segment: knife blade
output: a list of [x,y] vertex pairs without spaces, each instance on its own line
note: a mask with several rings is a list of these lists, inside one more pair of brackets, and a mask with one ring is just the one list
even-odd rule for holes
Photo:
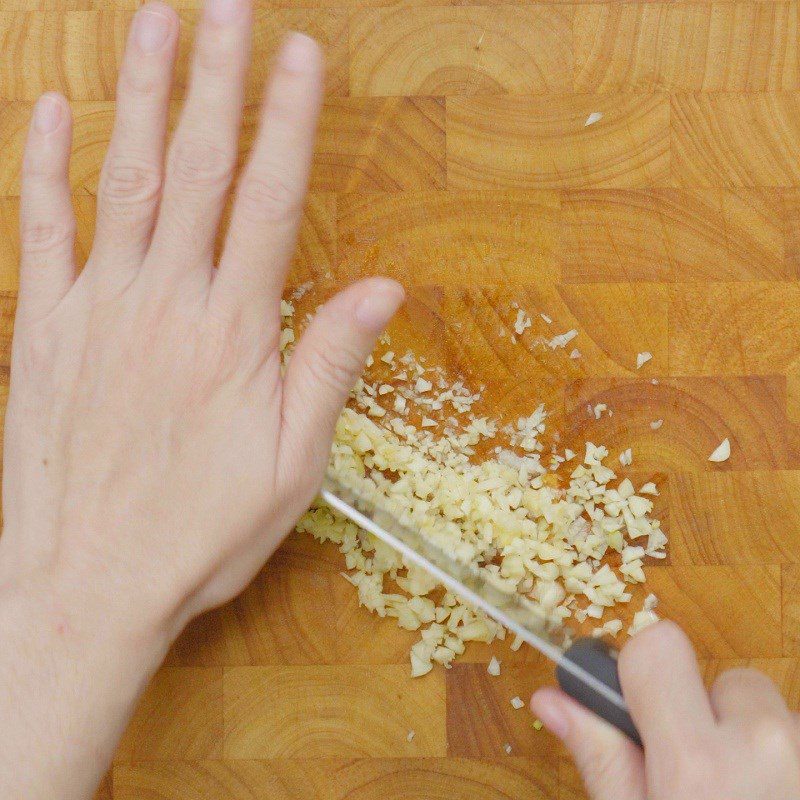
[[457,560],[436,543],[363,495],[356,487],[345,485],[328,471],[324,478],[320,496],[326,503],[360,527],[400,553],[407,561],[423,569],[468,605],[479,609],[555,663],[557,677],[562,689],[623,732],[637,744],[641,742],[622,695],[617,668],[617,653],[602,640],[585,636],[572,642],[560,624],[519,593],[506,591],[493,583],[472,564]]

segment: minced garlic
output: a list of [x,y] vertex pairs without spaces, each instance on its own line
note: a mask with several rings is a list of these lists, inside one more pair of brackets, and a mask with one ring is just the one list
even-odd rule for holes
[[[399,357],[391,350],[378,358],[393,374],[374,384],[362,377],[337,424],[329,468],[341,480],[438,543],[454,557],[470,563],[497,586],[523,595],[550,621],[601,619],[616,606],[632,599],[627,585],[644,582],[644,558],[664,558],[666,538],[658,520],[649,517],[654,504],[642,495],[658,493],[653,484],[645,484],[637,495],[630,479],[621,480],[604,462],[609,456],[607,448],[587,442],[584,455],[566,478],[556,478],[541,462],[547,414],[543,404],[511,424],[476,415],[471,409],[482,395],[467,388],[463,380],[450,382],[442,369],[430,367],[411,353]],[[412,676],[425,675],[437,663],[448,668],[470,641],[490,642],[506,637],[505,628],[444,590],[427,573],[403,561],[402,556],[317,500],[299,522],[298,529],[338,545],[346,563],[345,577],[354,587],[363,606],[382,617],[393,617],[400,627],[421,634],[410,653]],[[281,358],[285,366],[294,342],[292,305],[282,303],[285,348]],[[580,456],[566,449],[563,456],[552,450],[553,469]],[[648,607],[636,615],[632,629],[639,629],[655,613]],[[499,440],[492,457],[477,458],[478,446]],[[617,635],[623,623],[613,618],[599,628],[605,633]],[[616,569],[602,560],[613,551],[622,557]],[[486,669],[492,676],[500,673],[500,662],[494,657]],[[571,331],[555,339],[561,348],[578,333]],[[632,454],[629,448],[619,460],[630,465]],[[523,641],[515,637],[511,650],[519,649]],[[391,399],[391,411],[378,402]]]

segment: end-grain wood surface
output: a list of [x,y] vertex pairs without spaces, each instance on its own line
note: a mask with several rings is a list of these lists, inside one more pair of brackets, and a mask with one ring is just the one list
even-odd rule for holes
[[[800,2],[438,2],[434,0],[282,0],[258,6],[242,155],[252,139],[258,94],[280,33],[295,27],[319,37],[328,56],[327,95],[293,282],[317,281],[306,307],[341,283],[365,274],[385,273],[403,280],[411,296],[393,335],[486,389],[494,409],[507,416],[546,400],[565,436],[634,450],[633,475],[660,481],[659,512],[671,536],[668,561],[649,568],[649,585],[660,597],[664,614],[687,626],[709,679],[730,665],[753,664],[773,676],[796,708],[800,698]],[[500,646],[474,645],[454,668],[411,680],[406,653],[415,636],[358,608],[354,590],[337,575],[344,564],[336,551],[294,534],[240,599],[194,623],[178,642],[147,692],[99,796],[108,800],[466,800],[572,800],[585,796],[563,749],[508,700],[552,679],[550,668],[533,654]],[[44,90],[61,90],[71,100],[77,122],[71,175],[83,258],[91,244],[97,179],[114,112],[115,84],[124,35],[138,0],[5,0],[0,11],[0,313],[5,394],[17,283],[19,165],[24,132],[34,99]],[[200,0],[178,0],[184,30],[175,106],[185,91],[188,52]],[[533,347],[533,337],[578,328],[579,360]],[[516,301],[535,314],[533,328],[516,344],[498,333],[514,319],[508,304]],[[727,436],[733,448],[729,462],[711,466],[706,456]],[[484,667],[493,652],[505,662],[501,678],[489,678]],[[590,420],[585,405],[606,402],[615,415]],[[637,372],[636,353],[648,350],[654,359]],[[604,115],[594,126],[583,125],[593,111]]]

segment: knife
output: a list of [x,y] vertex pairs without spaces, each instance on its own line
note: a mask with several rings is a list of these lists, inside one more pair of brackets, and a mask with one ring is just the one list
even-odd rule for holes
[[509,592],[494,584],[473,565],[455,559],[430,539],[402,523],[392,514],[365,497],[355,488],[343,484],[328,471],[319,495],[331,507],[403,555],[406,560],[425,570],[465,603],[481,610],[555,663],[558,683],[566,693],[621,731],[641,747],[641,740],[623,698],[617,668],[617,652],[604,641],[593,637],[583,637],[570,642],[561,625],[548,618],[541,609],[516,592]]

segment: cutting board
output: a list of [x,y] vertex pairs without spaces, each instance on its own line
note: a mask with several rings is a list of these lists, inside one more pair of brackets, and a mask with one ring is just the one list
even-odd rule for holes
[[[315,281],[304,309],[346,282],[366,274],[390,274],[406,284],[410,300],[391,332],[397,350],[408,346],[486,390],[486,403],[508,418],[545,401],[566,441],[589,440],[633,453],[630,475],[659,481],[659,512],[670,535],[670,558],[647,571],[662,613],[687,627],[709,680],[728,666],[751,663],[775,678],[795,708],[800,700],[800,196],[800,79],[797,2],[436,5],[425,0],[394,6],[376,0],[286,0],[258,10],[242,154],[253,138],[258,92],[280,32],[295,27],[319,37],[328,55],[327,97],[292,285]],[[172,650],[142,701],[99,796],[108,800],[301,800],[463,800],[573,800],[585,796],[562,748],[508,701],[552,680],[551,669],[532,653],[502,645],[473,645],[455,666],[412,681],[406,655],[415,636],[358,608],[354,590],[338,575],[344,562],[336,550],[294,534],[240,599],[192,624]],[[18,170],[25,125],[35,97],[46,88],[70,97],[76,118],[72,175],[82,259],[90,248],[98,173],[110,131],[120,53],[136,0],[16,0],[0,13],[0,144],[0,222],[7,245],[0,250],[4,391],[17,282]],[[186,93],[187,47],[198,17],[196,0],[186,0],[177,98]],[[536,346],[535,339],[577,328],[580,359]],[[509,335],[515,301],[533,314],[533,326],[514,344]],[[733,448],[729,462],[713,466],[706,457],[727,436]],[[500,678],[487,676],[485,665],[493,653],[504,662]],[[596,421],[585,409],[599,402],[614,412]],[[654,358],[638,371],[635,354],[644,350]]]

